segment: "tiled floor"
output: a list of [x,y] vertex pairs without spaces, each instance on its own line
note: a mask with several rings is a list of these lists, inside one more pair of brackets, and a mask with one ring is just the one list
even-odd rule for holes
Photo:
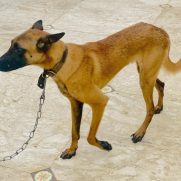
[[[130,141],[130,136],[139,126],[142,122],[145,114],[145,107],[138,82],[138,77],[135,65],[130,65],[117,75],[115,79],[108,84],[115,90],[112,92],[108,86],[105,91],[110,98],[107,108],[98,133],[98,137],[104,138],[112,143],[113,149],[111,152],[105,152],[89,145],[86,140],[87,135],[90,123],[91,113],[89,106],[85,107],[81,129],[81,137],[76,157],[69,160],[61,160],[59,157],[61,152],[69,145],[71,125],[70,107],[68,101],[59,92],[55,84],[52,80],[48,80],[46,102],[43,110],[43,117],[40,122],[37,131],[33,140],[25,151],[13,160],[5,163],[0,163],[0,181],[32,181],[31,173],[44,169],[51,168],[57,180],[62,181],[173,181],[181,181],[181,112],[179,112],[181,107],[181,74],[171,75],[161,72],[160,78],[166,82],[165,102],[163,114],[155,116],[143,141],[135,145]],[[67,32],[64,41],[82,43],[100,39],[123,28],[140,21],[152,23],[165,29],[169,34],[172,42],[171,51],[171,57],[176,60],[181,57],[181,1],[177,0],[81,0],[5,0],[7,1],[0,0],[0,54],[3,54],[9,46],[12,38],[25,30],[33,24],[37,19],[43,19],[46,30],[50,32]],[[41,91],[36,85],[38,77],[42,70],[33,66],[8,73],[0,73],[0,158],[15,151],[27,138],[29,132],[33,127],[38,106],[38,101]]]

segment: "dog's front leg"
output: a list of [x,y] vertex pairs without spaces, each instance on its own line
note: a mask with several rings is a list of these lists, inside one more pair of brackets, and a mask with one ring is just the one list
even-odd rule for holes
[[92,110],[92,120],[90,129],[89,134],[87,140],[89,143],[90,144],[105,150],[109,150],[108,151],[112,150],[112,146],[106,141],[101,141],[96,138],[96,134],[104,112],[104,110],[106,106],[108,101],[108,97],[103,94],[102,93],[99,89],[92,87],[91,92],[90,90],[88,95],[87,93],[87,97],[90,98],[87,100],[89,105],[91,106]]
[[106,104],[93,104],[95,105],[91,105],[92,109],[93,116],[92,119],[91,125],[89,133],[87,140],[89,143],[90,144],[102,149],[109,151],[113,149],[112,148],[111,144],[110,144],[106,141],[101,141],[96,138],[96,134],[102,117],[104,111],[105,105]]
[[77,148],[78,148],[78,141],[80,137],[80,127],[82,115],[83,103],[73,98],[69,98],[71,104],[72,120],[72,140],[70,148],[65,150],[62,154],[61,157],[63,159],[69,159],[73,156],[75,156]]

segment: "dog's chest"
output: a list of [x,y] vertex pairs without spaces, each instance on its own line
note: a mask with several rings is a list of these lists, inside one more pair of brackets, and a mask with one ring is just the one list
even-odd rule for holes
[[66,88],[65,84],[64,84],[60,81],[59,80],[55,80],[56,83],[60,91],[64,96],[69,97],[70,97],[70,95],[67,88]]

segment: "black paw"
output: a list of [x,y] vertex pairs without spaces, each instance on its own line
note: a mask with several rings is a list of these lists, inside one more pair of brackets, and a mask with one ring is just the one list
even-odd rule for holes
[[112,148],[111,144],[110,144],[106,141],[101,141],[97,140],[97,143],[100,144],[103,149],[108,151],[112,150]]
[[66,150],[61,154],[60,158],[65,159],[70,159],[74,156],[76,155],[76,151],[70,153]]
[[154,114],[160,114],[163,109],[163,106],[159,107],[157,107],[154,112]]
[[131,135],[133,143],[141,142],[143,137],[144,137],[144,135],[142,136],[138,136],[135,134],[133,134]]

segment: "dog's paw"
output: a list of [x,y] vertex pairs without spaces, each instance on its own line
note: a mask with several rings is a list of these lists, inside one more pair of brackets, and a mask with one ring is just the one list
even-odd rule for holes
[[143,137],[144,137],[144,132],[143,134],[135,133],[131,135],[132,139],[133,144],[134,143],[141,142]]
[[74,151],[69,150],[71,149],[67,149],[63,152],[62,153],[60,157],[60,158],[65,159],[70,159],[74,156],[76,155],[76,150]]
[[159,107],[160,106],[156,106],[155,109],[154,114],[160,114],[163,109],[163,106]]
[[99,145],[100,145],[102,149],[109,151],[113,150],[112,149],[111,143],[110,145],[107,141],[102,141],[96,140]]

